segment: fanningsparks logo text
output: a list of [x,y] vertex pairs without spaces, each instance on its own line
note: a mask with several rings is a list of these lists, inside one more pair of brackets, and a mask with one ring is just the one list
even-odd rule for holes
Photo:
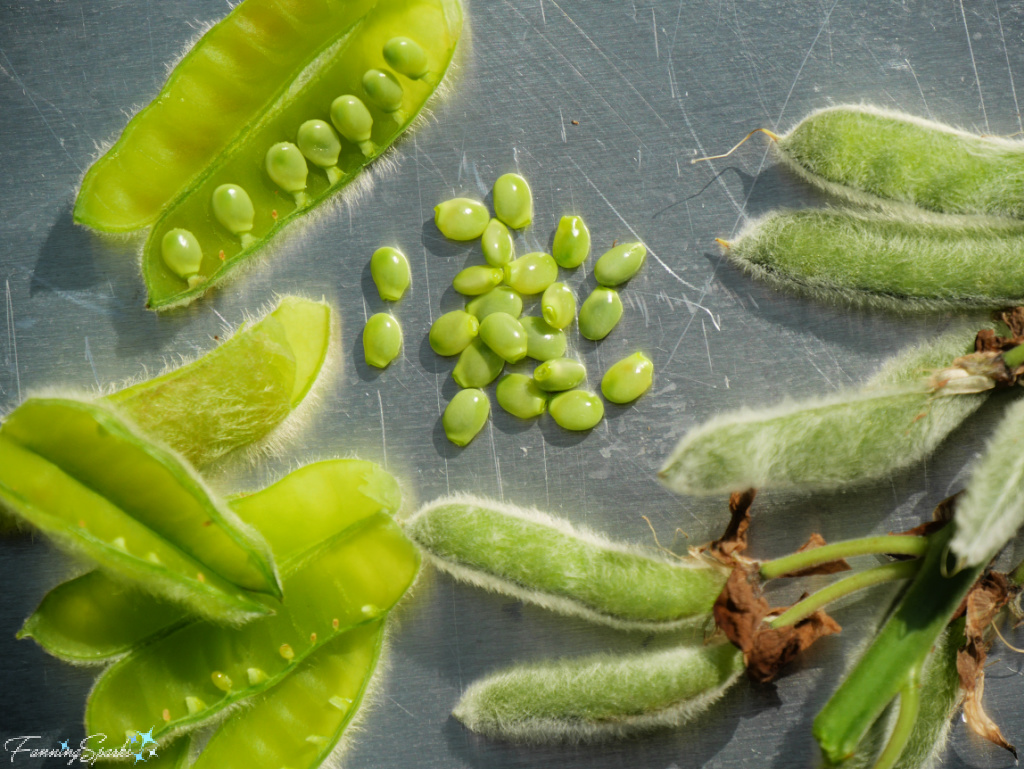
[[79,763],[93,764],[100,760],[111,759],[133,759],[133,765],[157,757],[158,742],[152,738],[152,726],[148,732],[136,732],[129,734],[122,746],[114,748],[105,748],[101,746],[107,739],[105,734],[89,735],[76,747],[72,747],[67,739],[50,748],[39,744],[43,737],[36,735],[25,735],[7,739],[4,743],[4,748],[10,756],[11,764],[19,758],[66,758],[68,765]]

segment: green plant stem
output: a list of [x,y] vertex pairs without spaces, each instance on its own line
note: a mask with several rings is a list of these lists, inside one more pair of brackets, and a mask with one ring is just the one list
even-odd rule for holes
[[1003,362],[1011,371],[1024,363],[1024,343],[1002,353]]
[[911,535],[884,535],[857,539],[834,543],[796,553],[761,564],[760,573],[763,579],[772,579],[838,560],[861,555],[876,554],[898,554],[916,556],[923,555],[928,548],[928,541],[926,537]]
[[885,747],[872,769],[893,769],[911,739],[921,706],[921,674],[923,666],[923,661],[910,671],[900,691],[899,712],[895,726]]
[[842,579],[816,592],[795,604],[782,614],[770,621],[770,626],[776,628],[794,624],[831,602],[859,590],[881,583],[903,579],[908,579],[916,574],[920,566],[920,561],[913,560],[887,564],[862,571]]

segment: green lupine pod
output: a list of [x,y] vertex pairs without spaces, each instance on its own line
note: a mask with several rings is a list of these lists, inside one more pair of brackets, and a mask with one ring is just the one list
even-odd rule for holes
[[575,431],[584,431],[592,429],[600,422],[604,415],[604,405],[600,398],[594,393],[583,390],[570,390],[559,394],[550,401],[548,410],[555,422],[565,429]]
[[452,373],[453,378],[461,388],[481,388],[486,386],[496,379],[501,373],[504,367],[505,361],[478,338],[472,340],[460,355],[459,359]]
[[363,90],[369,102],[377,107],[382,111],[389,114],[395,113],[397,121],[401,122],[404,118],[400,111],[403,103],[404,90],[396,77],[389,72],[376,69],[370,69],[364,73],[362,81]]
[[520,508],[481,498],[462,495],[443,498],[426,505],[406,522],[405,531],[427,554],[432,563],[458,579],[562,613],[627,630],[670,631],[702,620],[709,614],[728,576],[728,570],[703,558],[668,559],[659,552],[614,542],[599,534],[533,509]]
[[363,334],[363,344],[365,360],[369,365],[379,368],[385,368],[398,356],[401,350],[403,337],[401,327],[396,318],[388,313],[377,313],[370,317],[365,324]]
[[273,435],[307,396],[325,366],[332,343],[331,309],[328,304],[295,297],[283,297],[276,308],[258,321],[244,324],[228,339],[203,357],[155,378],[127,387],[104,398],[148,435],[161,441],[199,467],[240,448]]
[[587,742],[623,738],[660,729],[675,727],[694,719],[716,702],[744,671],[743,654],[729,643],[719,643],[621,655],[601,654],[514,666],[472,683],[452,713],[471,730],[491,737],[529,743],[562,742]]
[[645,261],[647,250],[642,242],[619,244],[606,252],[599,258],[594,267],[594,276],[598,283],[604,286],[613,287],[621,285],[631,279],[640,269]]
[[488,264],[494,267],[503,267],[515,258],[515,250],[513,241],[506,225],[497,219],[490,219],[481,237],[481,245],[483,254]]
[[921,312],[952,308],[1001,307],[1024,303],[1024,264],[1019,257],[1024,245],[1024,223],[1007,219],[944,216],[903,211],[866,212],[836,209],[808,209],[803,211],[774,213],[750,223],[726,248],[727,256],[744,271],[779,288],[794,291],[824,301],[910,312]]
[[520,321],[527,334],[527,356],[540,362],[560,357],[565,353],[567,343],[564,331],[551,327],[543,318],[532,316],[520,317]]
[[862,205],[876,204],[882,200],[892,200],[943,213],[1024,217],[1024,142],[992,136],[981,136],[900,112],[861,105],[841,105],[814,112],[777,140],[782,162],[806,180],[824,190]]
[[541,301],[543,319],[552,327],[558,329],[563,329],[570,325],[575,318],[576,312],[576,299],[572,291],[566,284],[559,282],[554,282],[544,290]]
[[602,378],[601,387],[602,393],[608,401],[618,404],[625,404],[637,399],[651,387],[653,382],[653,362],[642,353],[637,352],[614,363],[606,372]]
[[612,331],[622,317],[623,311],[623,305],[617,291],[610,288],[599,287],[594,289],[581,306],[578,319],[578,327],[580,332],[585,338],[595,341],[603,339]]
[[222,226],[234,235],[240,237],[244,246],[247,238],[252,239],[250,233],[253,228],[255,213],[254,207],[251,199],[244,189],[237,185],[228,183],[218,186],[214,191],[211,197],[211,207],[215,217]]
[[555,233],[552,248],[552,255],[559,266],[569,269],[577,267],[583,263],[589,254],[591,242],[590,232],[581,216],[563,216],[560,220]]
[[450,239],[460,241],[468,241],[481,236],[485,230],[490,219],[489,213],[486,207],[481,203],[472,199],[459,197],[445,201],[435,206],[435,224],[442,234]]
[[[286,766],[292,769],[316,769],[329,759],[358,710],[366,694],[382,650],[385,622],[377,621],[356,628],[333,639],[312,654],[281,683],[258,697],[243,711],[234,715],[214,733],[190,769],[249,769],[260,766]],[[282,724],[292,724],[293,728],[282,728]]]
[[442,417],[442,424],[448,440],[460,447],[468,445],[484,427],[490,414],[490,402],[486,394],[480,389],[471,388],[459,391],[448,404]]
[[501,268],[479,265],[475,265],[463,269],[454,277],[452,285],[457,292],[467,296],[475,296],[486,294],[500,284],[504,276]]
[[515,259],[504,266],[504,282],[521,294],[528,295],[541,293],[553,283],[558,278],[558,267],[551,255],[540,252],[534,252]]
[[526,331],[518,320],[510,315],[500,312],[488,314],[481,323],[479,329],[479,338],[494,352],[507,362],[516,363],[527,355],[527,338]]
[[533,202],[531,190],[526,180],[518,174],[510,173],[501,176],[495,181],[492,191],[494,208],[497,218],[510,227],[517,229],[524,228],[531,223],[533,215]]
[[161,258],[168,269],[180,278],[187,279],[197,275],[202,264],[202,253],[199,243],[191,232],[185,229],[178,228],[168,231],[163,238],[161,244]]
[[[187,304],[234,273],[267,244],[277,232],[356,179],[368,164],[383,153],[409,126],[435,92],[438,81],[423,79],[402,84],[400,108],[388,113],[370,103],[371,131],[369,140],[343,144],[335,174],[309,173],[304,190],[298,189],[297,178],[274,182],[263,167],[266,150],[283,140],[294,139],[299,126],[309,119],[326,119],[328,107],[341,95],[363,94],[363,74],[384,64],[381,51],[386,40],[414,29],[440,78],[447,71],[461,31],[462,15],[460,0],[358,0],[344,4],[347,24],[329,29],[330,43],[308,70],[291,72],[273,96],[244,121],[234,122],[223,146],[187,170],[187,180],[156,208],[160,212],[143,249],[142,264],[150,308],[163,309]],[[239,185],[250,195],[255,211],[252,240],[243,245],[208,214],[212,191],[225,181]],[[206,280],[191,284],[171,272],[160,259],[159,245],[167,230],[187,228],[196,236],[204,257],[198,274]],[[314,24],[331,20],[325,6],[338,4],[338,0],[312,0],[296,13]],[[220,102],[199,111],[191,98],[183,97],[191,110],[220,114]],[[339,105],[337,118],[354,118],[355,107]],[[232,42],[239,47],[252,45],[239,30]],[[175,145],[194,140],[197,134],[172,138]],[[290,40],[290,45],[304,45],[304,39]],[[301,58],[306,65],[311,61],[304,50]],[[263,28],[249,24],[252,35]],[[342,122],[342,135],[352,127]],[[306,162],[297,148],[292,154]],[[296,0],[273,0],[293,4]],[[218,91],[218,98],[230,99]]]
[[542,415],[546,409],[547,399],[544,392],[539,388],[532,378],[523,374],[513,373],[505,376],[500,380],[496,388],[496,399],[498,403],[504,410],[521,419],[529,419]]
[[988,392],[944,395],[930,384],[928,377],[971,349],[975,334],[973,330],[952,332],[892,358],[866,386],[811,400],[757,409],[745,409],[720,415],[685,434],[658,474],[663,483],[676,492],[701,495],[720,494],[752,488],[798,488],[804,490],[835,489],[887,476],[928,456],[945,437],[984,402]]
[[490,291],[471,300],[466,306],[466,311],[475,316],[481,321],[493,312],[503,312],[517,319],[522,315],[523,301],[519,293],[507,286],[499,285]]
[[272,611],[240,588],[281,596],[281,589],[268,546],[205,489],[197,474],[171,453],[151,442],[99,404],[53,399],[29,399],[8,416],[0,431],[0,499],[5,507],[41,530],[61,548],[95,559],[107,572],[147,586],[151,591],[200,614],[223,621],[237,622]]
[[429,64],[426,52],[420,44],[408,37],[398,36],[390,39],[384,44],[382,52],[385,60],[391,68],[403,75],[412,79],[421,79],[429,73]]
[[586,379],[586,368],[580,361],[563,357],[547,360],[536,367],[533,373],[533,378],[539,388],[548,392],[557,392],[571,389],[575,387]]
[[480,323],[476,317],[467,312],[459,310],[455,310],[444,314],[437,318],[431,326],[428,336],[429,343],[434,352],[443,356],[450,356],[460,354],[478,336]]
[[399,301],[411,283],[411,272],[409,262],[403,253],[396,248],[388,247],[381,247],[374,251],[370,263],[371,276],[382,299],[389,301]]
[[330,113],[331,121],[342,137],[358,146],[361,152],[367,157],[373,154],[375,148],[371,140],[373,125],[373,117],[361,99],[351,94],[346,94],[336,98],[331,104]]
[[155,724],[153,738],[170,737],[203,726],[226,714],[227,709],[275,686],[298,668],[310,655],[353,628],[378,619],[393,606],[416,577],[420,554],[387,514],[378,513],[352,524],[349,528],[281,564],[286,598],[274,615],[236,629],[197,620],[140,647],[108,668],[93,687],[86,709],[87,734],[121,735],[142,721]]

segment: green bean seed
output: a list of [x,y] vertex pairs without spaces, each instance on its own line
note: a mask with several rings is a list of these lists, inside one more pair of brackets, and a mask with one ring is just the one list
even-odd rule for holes
[[531,223],[533,215],[533,203],[531,190],[525,179],[518,174],[508,173],[499,177],[493,185],[493,202],[497,218],[514,229],[522,229]]
[[507,227],[497,219],[491,219],[487,225],[481,237],[481,245],[484,256],[489,265],[496,267],[503,267],[514,259],[514,243]]
[[497,312],[488,315],[480,324],[479,331],[479,338],[493,351],[509,363],[516,363],[527,355],[527,338],[525,330],[520,322],[509,314]]
[[465,241],[471,240],[481,236],[485,230],[490,219],[489,211],[482,203],[468,198],[454,198],[435,205],[435,224],[442,234],[452,240]]
[[521,297],[515,290],[503,285],[499,285],[490,291],[468,302],[466,306],[466,311],[472,314],[482,321],[488,315],[495,312],[504,312],[516,318],[522,314],[523,302]]
[[552,249],[553,258],[562,268],[575,268],[582,264],[589,254],[591,242],[589,230],[582,217],[574,216],[563,216],[560,220],[555,233]]
[[557,279],[558,273],[558,266],[551,255],[541,252],[532,252],[512,261],[504,266],[504,279],[506,283],[521,294],[529,295],[541,293]]
[[369,318],[364,328],[363,335],[363,343],[365,359],[368,364],[378,368],[385,368],[398,356],[402,345],[402,331],[397,319],[387,313],[377,313]]
[[496,398],[500,406],[509,413],[522,419],[529,419],[539,416],[545,411],[547,400],[544,394],[531,377],[516,372],[503,377],[496,387]]
[[342,147],[337,135],[332,127],[324,121],[316,119],[304,122],[298,129],[296,143],[303,155],[311,162],[324,169],[329,181],[332,185],[338,182],[342,175],[337,166],[338,160]]
[[496,379],[502,372],[505,361],[477,337],[464,349],[452,373],[453,378],[461,388],[479,388],[484,387]]
[[475,296],[487,293],[500,284],[504,276],[503,271],[499,268],[480,265],[474,265],[464,269],[457,274],[453,280],[453,288],[458,292],[467,296]]
[[369,111],[361,99],[353,95],[343,95],[336,98],[332,103],[330,109],[331,120],[338,132],[348,141],[358,146],[363,155],[369,157],[375,150],[371,137],[373,119]]
[[415,80],[423,78],[428,72],[428,62],[426,52],[418,43],[407,37],[398,36],[390,39],[384,44],[383,53],[385,60],[392,69],[409,78]]
[[372,277],[382,299],[390,301],[398,301],[412,282],[409,262],[403,253],[396,248],[388,247],[381,247],[376,250],[371,257],[370,268]]
[[397,122],[404,122],[404,115],[401,109],[403,97],[403,90],[401,85],[391,73],[376,69],[370,69],[364,75],[362,79],[363,88],[370,102],[386,113],[391,113]]
[[563,331],[552,327],[542,318],[533,316],[527,316],[519,319],[527,334],[527,356],[539,361],[544,361],[560,357],[564,354],[567,344],[565,335]]
[[442,417],[443,428],[448,439],[457,446],[466,446],[473,440],[486,423],[490,412],[490,403],[486,394],[480,389],[471,388],[462,390],[453,397],[446,408]]
[[586,377],[586,368],[580,361],[568,358],[555,358],[543,362],[534,369],[533,378],[539,388],[548,392],[557,392],[571,389],[581,383]]
[[600,398],[594,393],[583,390],[570,390],[554,397],[549,404],[549,412],[557,424],[567,430],[578,431],[590,430],[600,422],[604,415],[604,405]]
[[479,319],[467,312],[459,310],[455,310],[439,316],[431,326],[428,337],[430,346],[438,355],[447,356],[457,355],[465,349],[479,333]]
[[544,290],[541,301],[542,314],[546,322],[554,328],[561,329],[571,324],[576,315],[576,300],[572,290],[563,282],[554,282]]
[[253,227],[255,215],[254,207],[250,197],[241,186],[233,184],[222,184],[214,190],[211,200],[214,216],[223,227],[241,240],[243,247],[247,247],[255,241],[250,233]]
[[600,257],[594,267],[594,276],[599,284],[610,287],[621,285],[634,276],[643,265],[647,251],[646,247],[640,242],[617,245]]
[[653,378],[653,362],[642,353],[638,352],[618,361],[607,370],[602,379],[601,387],[602,393],[608,401],[619,404],[628,403],[638,398],[652,386]]
[[304,156],[296,145],[289,142],[279,142],[271,147],[268,151],[265,158],[265,167],[268,175],[274,183],[293,195],[297,206],[302,207],[306,204],[305,190],[307,182],[308,169]]
[[161,246],[161,253],[164,262],[170,270],[180,277],[186,280],[197,275],[202,261],[202,254],[198,241],[190,231],[181,228],[171,230],[164,235]]
[[610,288],[598,287],[590,294],[581,307],[578,320],[578,325],[580,332],[585,338],[596,341],[603,339],[612,331],[622,317],[623,311],[623,306],[617,291]]

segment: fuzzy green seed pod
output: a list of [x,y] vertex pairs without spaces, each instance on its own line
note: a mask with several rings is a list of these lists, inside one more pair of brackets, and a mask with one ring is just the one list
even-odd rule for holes
[[198,241],[190,231],[179,228],[170,230],[164,235],[161,245],[161,252],[164,263],[176,275],[186,280],[196,275],[199,271],[202,261],[202,253]]
[[366,362],[370,365],[379,368],[385,368],[399,355],[402,345],[402,333],[400,325],[395,317],[387,313],[377,313],[367,320],[363,333],[363,345]]
[[532,378],[523,374],[513,373],[505,376],[500,380],[496,388],[496,398],[500,406],[509,413],[521,419],[530,419],[540,416],[546,409],[547,400],[544,393],[537,385]]
[[531,223],[533,215],[533,203],[531,190],[526,180],[518,174],[510,173],[500,176],[494,183],[492,192],[495,211],[498,218],[510,227],[518,229],[524,228]]
[[222,226],[234,235],[240,237],[243,247],[251,243],[253,239],[249,234],[253,228],[255,215],[254,207],[250,197],[242,187],[234,184],[222,184],[215,189],[211,198],[211,206],[215,217]]
[[500,284],[503,278],[502,269],[481,265],[474,265],[465,268],[458,273],[453,280],[452,286],[457,292],[467,296],[477,296],[487,293]]
[[331,120],[338,132],[347,140],[359,146],[361,152],[368,157],[374,152],[374,146],[370,140],[373,123],[372,117],[364,103],[357,97],[353,95],[343,95],[336,98],[332,103],[330,109]]
[[532,316],[520,317],[520,321],[527,334],[527,356],[540,362],[560,357],[565,353],[567,342],[564,331],[551,327],[543,318]]
[[415,80],[423,78],[428,72],[429,66],[426,53],[422,46],[408,37],[399,36],[389,39],[383,46],[383,55],[385,60],[392,69],[409,78]]
[[459,391],[452,399],[446,408],[442,417],[442,424],[447,438],[456,445],[462,447],[468,445],[476,436],[486,423],[490,413],[490,402],[486,394],[480,389],[471,388]]
[[506,313],[497,312],[490,314],[480,323],[479,332],[479,338],[493,351],[509,363],[516,363],[527,355],[527,338],[525,330],[519,321]]
[[440,232],[449,239],[460,241],[468,241],[481,236],[485,230],[490,219],[489,211],[482,203],[468,198],[454,198],[435,205],[435,223]]
[[623,313],[623,306],[618,292],[610,288],[599,287],[594,289],[581,306],[578,319],[578,325],[580,332],[585,338],[595,341],[603,339],[610,333],[618,323]]
[[554,282],[544,290],[541,301],[542,314],[546,322],[554,328],[562,329],[570,325],[575,318],[576,312],[576,299],[572,291],[565,283]]
[[372,254],[370,264],[371,276],[382,299],[389,301],[399,301],[411,282],[411,272],[409,262],[403,253],[396,248],[388,247],[380,247]]
[[610,287],[618,286],[628,281],[639,271],[645,261],[647,250],[643,243],[637,242],[618,245],[609,250],[599,258],[594,267],[594,276],[599,284]]
[[[377,69],[370,69],[364,73],[362,80],[363,89],[370,102],[386,113],[400,114],[404,94],[401,84],[391,73]],[[399,117],[399,122],[403,119]]]
[[513,289],[503,285],[499,285],[485,294],[479,296],[467,303],[466,311],[475,316],[481,321],[490,314],[496,312],[504,312],[516,318],[521,317],[523,306],[522,297]]
[[613,403],[622,404],[628,403],[638,398],[652,386],[653,380],[653,362],[642,353],[638,352],[618,361],[607,370],[602,379],[601,386],[602,393],[607,400]]
[[590,231],[581,216],[563,216],[560,220],[555,233],[552,248],[552,255],[559,266],[569,269],[577,267],[583,263],[589,254],[591,244]]
[[481,245],[483,254],[487,263],[494,267],[503,267],[515,258],[515,251],[512,237],[504,223],[496,219],[490,219],[481,237]]
[[558,279],[558,267],[552,256],[541,252],[533,252],[518,258],[504,266],[504,282],[521,294],[530,295],[541,293]]
[[308,169],[305,158],[297,146],[289,142],[279,142],[271,147],[267,152],[265,158],[265,169],[271,180],[285,191],[291,193],[295,199],[296,205],[300,207],[304,206],[306,200],[304,191],[307,183]]
[[584,431],[592,429],[600,422],[604,415],[604,405],[600,398],[594,393],[583,390],[569,390],[554,397],[549,404],[548,410],[555,422],[565,429],[573,431]]
[[496,379],[502,372],[505,361],[498,354],[494,352],[477,337],[463,350],[452,372],[453,379],[461,388],[481,388],[486,386]]
[[333,128],[323,120],[314,119],[306,121],[300,125],[297,134],[296,143],[305,158],[317,166],[324,169],[331,185],[340,180],[342,175],[337,166],[338,158],[342,149],[340,141]]
[[477,337],[480,325],[478,319],[465,311],[455,310],[442,315],[435,320],[430,329],[428,337],[429,343],[434,352],[443,356],[450,356],[460,354]]
[[536,367],[533,374],[533,378],[539,388],[547,392],[558,392],[568,390],[575,387],[586,379],[586,367],[577,360],[561,357],[545,361]]

